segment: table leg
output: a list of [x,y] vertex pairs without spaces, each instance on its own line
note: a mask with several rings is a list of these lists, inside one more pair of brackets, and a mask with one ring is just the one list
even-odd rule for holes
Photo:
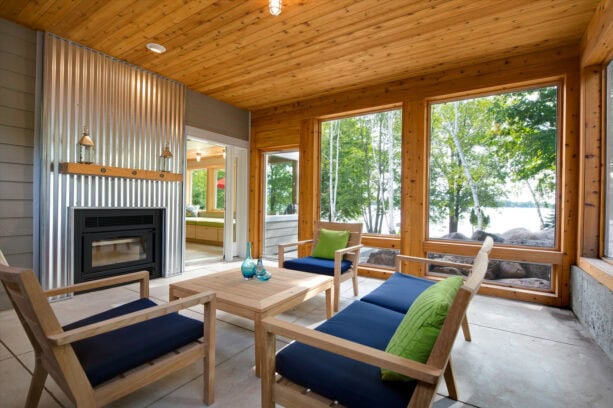
[[332,289],[333,288],[328,288],[325,293],[326,301],[326,318],[329,319],[332,317],[333,311]]
[[260,377],[261,375],[260,371],[262,366],[262,359],[264,351],[264,347],[265,341],[264,337],[265,333],[262,326],[262,318],[260,315],[256,315],[254,322],[254,339],[255,347],[254,345],[255,353],[255,372],[257,377]]

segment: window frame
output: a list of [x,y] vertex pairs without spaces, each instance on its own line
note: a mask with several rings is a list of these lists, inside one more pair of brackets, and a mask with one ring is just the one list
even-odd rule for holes
[[[526,288],[490,281],[483,285],[482,293],[503,296],[507,291],[531,294],[540,298],[539,303],[554,304],[560,302],[561,282],[566,278],[562,277],[565,261],[562,223],[565,218],[563,204],[564,198],[567,194],[564,184],[565,174],[569,165],[565,159],[565,140],[567,136],[566,122],[564,120],[566,111],[565,100],[565,88],[568,84],[565,77],[555,79],[535,81],[491,88],[486,90],[476,90],[455,95],[445,95],[426,98],[424,103],[425,115],[425,134],[424,197],[423,216],[425,221],[423,228],[423,257],[428,253],[443,253],[464,256],[474,256],[481,243],[473,241],[455,241],[433,238],[429,237],[430,157],[431,135],[431,108],[433,104],[469,99],[553,86],[557,86],[557,126],[556,149],[556,222],[555,241],[553,247],[540,247],[507,245],[496,243],[491,258],[513,262],[538,263],[551,265],[551,274],[550,289],[538,289]],[[435,278],[435,275],[428,274],[424,267],[417,270],[418,275],[429,278]]]

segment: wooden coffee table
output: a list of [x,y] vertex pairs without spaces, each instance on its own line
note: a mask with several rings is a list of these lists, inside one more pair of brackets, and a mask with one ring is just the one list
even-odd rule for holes
[[273,274],[269,281],[260,281],[256,279],[247,280],[243,278],[239,268],[212,274],[171,284],[169,288],[169,295],[170,301],[202,292],[210,289],[216,292],[216,308],[229,313],[253,320],[254,327],[256,375],[260,374],[261,358],[263,354],[263,337],[265,333],[261,326],[262,319],[279,314],[325,291],[326,313],[327,318],[332,317],[332,297],[333,279],[329,276],[271,267],[266,268]]

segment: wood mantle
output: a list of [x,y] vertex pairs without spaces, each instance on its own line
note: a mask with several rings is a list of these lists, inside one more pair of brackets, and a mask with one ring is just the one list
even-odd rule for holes
[[104,166],[93,164],[87,164],[64,162],[65,163],[60,163],[59,172],[64,174],[87,175],[106,177],[112,177],[136,179],[144,179],[162,181],[182,181],[183,177],[181,173],[176,173],[153,171],[139,169],[123,168],[108,166]]

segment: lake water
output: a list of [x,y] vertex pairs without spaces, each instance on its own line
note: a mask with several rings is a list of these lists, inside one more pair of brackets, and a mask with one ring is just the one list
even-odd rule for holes
[[[501,234],[513,228],[525,228],[531,231],[539,231],[541,223],[536,208],[505,207],[501,208],[485,208],[483,212],[490,217],[490,223],[485,230],[492,233]],[[448,234],[448,225],[445,223],[431,225],[430,230],[430,237],[439,237]],[[468,237],[472,236],[473,228],[467,217],[461,220],[457,230]],[[541,209],[544,218],[547,219],[549,214],[553,213],[553,209]]]

